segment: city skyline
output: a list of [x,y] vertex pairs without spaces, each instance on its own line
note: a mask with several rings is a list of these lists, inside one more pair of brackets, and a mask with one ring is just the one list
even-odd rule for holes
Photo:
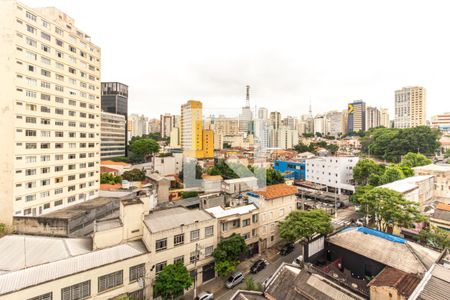
[[[229,116],[238,114],[245,103],[245,85],[252,85],[251,107],[265,107],[283,114],[296,116],[307,113],[311,100],[314,114],[333,109],[345,109],[347,103],[361,98],[369,105],[388,108],[392,117],[394,111],[395,89],[418,85],[426,88],[428,101],[427,118],[444,111],[450,111],[445,89],[446,71],[450,66],[446,53],[450,50],[448,42],[438,36],[444,36],[449,21],[445,18],[443,4],[436,3],[432,6],[409,1],[387,2],[371,6],[352,1],[336,3],[327,2],[329,10],[323,11],[322,4],[289,4],[272,7],[263,3],[249,1],[244,4],[233,2],[219,8],[205,2],[177,3],[179,9],[175,11],[165,3],[145,3],[137,11],[135,6],[123,6],[108,2],[108,14],[98,16],[97,12],[105,9],[101,4],[80,1],[76,4],[57,0],[24,0],[25,5],[36,7],[52,5],[71,13],[83,31],[88,28],[94,38],[93,42],[102,46],[102,81],[120,81],[130,86],[130,113],[141,113],[156,118],[167,112],[176,113],[176,107],[191,99],[203,101],[205,115],[223,113]],[[383,22],[379,22],[379,14],[383,14]],[[405,4],[408,8],[408,14],[404,14]],[[128,59],[121,59],[129,51]],[[115,18],[124,21],[113,22]]]

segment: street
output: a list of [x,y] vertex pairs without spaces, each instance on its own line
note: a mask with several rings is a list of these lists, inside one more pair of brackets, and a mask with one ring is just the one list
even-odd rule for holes
[[[295,258],[302,254],[302,249],[301,245],[297,244],[295,246],[295,250],[291,253],[286,256],[279,256],[275,262],[271,263],[264,269],[258,273],[254,274],[248,273],[249,274],[244,274],[246,278],[248,277],[252,277],[256,283],[258,282],[262,283],[266,279],[272,275],[283,262],[292,263]],[[245,279],[242,283],[232,289],[226,289],[225,287],[215,293],[215,299],[226,300],[230,299],[235,292],[239,289],[245,289]]]

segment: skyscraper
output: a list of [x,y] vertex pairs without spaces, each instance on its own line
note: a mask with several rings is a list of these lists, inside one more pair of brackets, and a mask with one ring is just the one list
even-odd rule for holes
[[409,128],[413,127],[426,125],[426,93],[425,88],[417,86],[413,87],[405,87],[400,90],[395,91],[395,121],[394,123],[396,128]]
[[276,112],[271,112],[270,115],[271,125],[272,125],[274,129],[276,129],[280,128],[281,124],[281,114],[282,113],[274,111]]
[[379,108],[367,106],[366,111],[366,130],[373,128],[379,127],[381,123],[381,116]]
[[162,138],[169,137],[170,137],[170,134],[173,127],[175,127],[175,116],[170,114],[163,114],[165,115],[160,115],[160,133]]
[[75,22],[71,17],[53,7],[32,9],[14,1],[0,1],[0,12],[2,25],[0,29],[0,42],[2,49],[0,56],[0,82],[2,94],[2,114],[0,120],[3,146],[0,151],[1,176],[0,185],[0,223],[11,223],[13,215],[22,216],[39,215],[97,197],[99,188],[100,154],[100,48],[93,44],[87,34],[75,27]]
[[126,156],[126,123],[125,118],[122,114],[117,114],[109,113],[102,111],[101,114],[101,148],[100,152],[102,160],[111,158],[116,157],[121,157]]
[[190,100],[181,107],[181,146],[185,157],[196,158],[211,158],[214,154],[214,135],[212,130],[207,129],[203,129],[202,110],[202,103],[199,101]]
[[252,127],[251,123],[252,119],[252,112],[250,108],[250,86],[246,85],[246,103],[244,107],[242,107],[242,110],[240,115],[239,116],[239,131],[245,133],[252,131]]
[[387,127],[385,128],[390,128],[390,121],[389,110],[386,108],[380,108],[380,126]]
[[[106,112],[116,114],[123,115],[127,124],[128,120],[128,86],[122,83],[116,82],[101,82],[101,109]],[[125,139],[125,144],[127,144],[127,126],[125,126],[125,132],[124,132],[126,140]]]
[[348,131],[351,132],[365,131],[366,129],[366,104],[364,101],[360,100],[356,100],[349,104],[348,105]]

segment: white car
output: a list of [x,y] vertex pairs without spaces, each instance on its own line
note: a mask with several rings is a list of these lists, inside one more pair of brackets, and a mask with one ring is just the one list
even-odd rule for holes
[[214,297],[213,293],[212,293],[208,291],[204,292],[202,292],[194,299],[197,300],[213,300],[214,298]]
[[292,265],[293,265],[297,267],[301,267],[303,264],[303,256],[301,255],[297,257],[297,259],[296,257],[292,263]]

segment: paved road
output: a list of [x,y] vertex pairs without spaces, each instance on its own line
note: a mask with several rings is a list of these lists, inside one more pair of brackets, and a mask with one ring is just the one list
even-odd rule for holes
[[[295,249],[293,252],[286,256],[280,256],[275,262],[271,263],[263,270],[256,274],[245,274],[245,277],[252,277],[255,282],[259,282],[261,283],[266,279],[272,275],[283,262],[292,263],[295,258],[302,254],[302,250],[300,245],[296,244]],[[215,299],[220,300],[226,300],[230,299],[235,292],[239,289],[245,288],[245,279],[244,282],[234,288],[229,290],[225,288],[219,292],[215,294]]]

